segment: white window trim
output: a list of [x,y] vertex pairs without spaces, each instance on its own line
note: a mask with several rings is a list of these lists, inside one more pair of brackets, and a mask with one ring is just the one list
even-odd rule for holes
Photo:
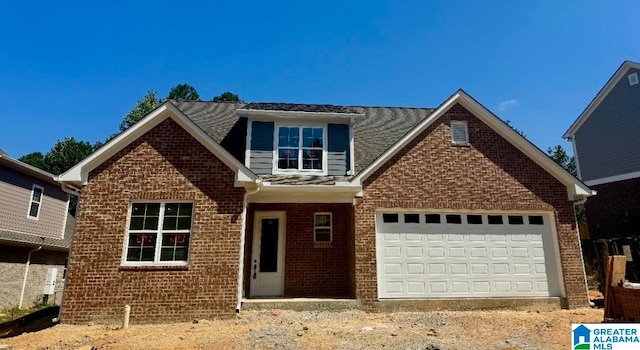
[[[328,142],[328,124],[324,123],[306,123],[304,124],[274,123],[273,159],[273,169],[272,173],[278,175],[328,175],[328,150],[327,146]],[[279,169],[278,164],[279,156],[278,152],[279,130],[280,127],[295,127],[299,128],[301,134],[303,128],[323,128],[323,143],[322,152],[323,156],[322,163],[322,170],[312,169],[300,169],[302,166],[302,136],[300,139],[298,162],[299,169]]]
[[[314,233],[313,231],[314,239],[314,243],[323,243],[327,244],[333,242],[333,222],[332,213],[330,212],[318,212],[314,213]],[[316,236],[316,229],[320,228],[325,229],[328,227],[324,226],[316,226],[316,217],[319,215],[328,215],[329,217],[329,227],[330,237],[329,241],[317,241]]]
[[[39,213],[41,212],[43,199],[44,195],[44,187],[36,184],[32,184],[32,190],[30,196],[29,204],[27,210],[27,218],[33,220],[39,220]],[[35,202],[33,199],[34,192],[36,188],[41,190],[40,202]],[[31,205],[34,203],[38,203],[38,210],[35,217],[30,215],[31,209]]]
[[[139,200],[132,200],[129,204],[125,229],[125,237],[121,262],[121,266],[133,267],[138,266],[188,266],[191,258],[192,246],[193,223],[195,212],[195,204],[193,201],[185,200],[150,200],[143,199]],[[148,233],[155,233],[158,235],[156,239],[156,245],[154,255],[154,261],[150,262],[127,261],[127,254],[130,235],[130,229],[129,229],[131,218],[133,203],[160,203],[160,212],[157,230],[136,230],[136,232],[145,233],[141,231],[148,231]],[[162,224],[164,220],[164,211],[166,203],[193,203],[190,226],[191,230],[185,230],[171,231],[173,232],[180,233],[183,231],[189,231],[188,255],[186,261],[160,261],[160,254],[162,243],[162,235],[163,233]]]
[[[469,141],[468,124],[466,121],[451,121],[451,141],[453,144],[460,145],[469,145]],[[453,132],[454,126],[455,125],[463,125],[464,127],[465,133],[465,137],[466,141],[465,142],[461,142],[455,141]]]

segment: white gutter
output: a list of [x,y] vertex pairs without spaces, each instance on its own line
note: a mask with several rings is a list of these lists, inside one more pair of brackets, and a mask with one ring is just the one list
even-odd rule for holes
[[30,263],[30,261],[32,253],[38,251],[42,249],[42,245],[41,244],[38,248],[31,250],[28,254],[28,258],[26,263],[24,276],[23,281],[20,298],[19,302],[18,309],[21,309],[22,307],[27,280]]
[[239,266],[238,270],[237,291],[237,298],[236,313],[240,312],[241,308],[243,287],[244,266],[245,250],[247,219],[248,196],[254,194],[258,193],[262,188],[262,182],[259,178],[255,182],[258,186],[255,190],[251,191],[245,191],[243,198],[243,204],[241,224],[240,249]]

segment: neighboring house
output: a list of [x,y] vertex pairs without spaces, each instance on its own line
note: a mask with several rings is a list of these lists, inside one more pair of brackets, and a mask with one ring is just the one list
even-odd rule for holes
[[574,151],[579,178],[599,194],[588,200],[585,205],[590,237],[594,239],[624,237],[640,235],[640,63],[625,61],[618,69],[563,136],[573,143]]
[[481,307],[488,299],[498,304],[549,302],[573,308],[587,305],[585,277],[572,203],[591,195],[591,190],[460,89],[436,109],[369,107],[268,103],[167,102],[60,177],[61,183],[83,190],[62,311],[62,322],[118,322],[124,305],[131,305],[132,322],[165,322],[231,315],[242,308],[244,300],[276,297],[348,298],[364,310],[374,311],[409,302],[464,298]]
[[[53,179],[53,175],[12,158],[0,149],[0,309],[16,307],[22,302],[22,307],[31,307],[46,300],[50,303],[61,301],[67,257],[76,220],[68,213],[69,197]],[[48,289],[51,293],[44,297],[45,285],[56,284]]]

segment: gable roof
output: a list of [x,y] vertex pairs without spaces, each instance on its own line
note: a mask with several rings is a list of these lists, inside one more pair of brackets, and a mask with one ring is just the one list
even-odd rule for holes
[[576,132],[586,121],[593,112],[600,104],[617,84],[622,79],[625,77],[627,71],[632,68],[640,70],[640,63],[629,61],[628,60],[623,62],[621,66],[616,71],[603,87],[569,128],[563,135],[563,138],[568,139],[572,139]]
[[34,177],[52,184],[59,185],[55,180],[55,176],[52,174],[11,157],[0,149],[0,164],[20,172]]
[[246,119],[239,116],[236,110],[245,110],[252,109],[297,112],[327,113],[357,114],[362,116],[352,120],[354,136],[355,160],[355,169],[357,173],[368,166],[395,142],[403,136],[422,120],[432,113],[433,108],[379,107],[351,106],[342,106],[322,104],[266,103],[217,103],[205,101],[172,101],[180,110],[214,140],[219,143],[240,161],[244,163],[246,130]]
[[379,157],[358,174],[351,182],[361,184],[371,175],[414,139],[455,105],[460,104],[527,156],[553,176],[567,187],[568,197],[572,199],[578,199],[590,196],[592,192],[587,186],[556,163],[546,154],[482,105],[462,90],[458,90],[432,113],[409,132],[390,147]]
[[171,118],[189,133],[212,153],[233,170],[236,172],[236,180],[240,182],[253,181],[258,177],[254,174],[209,135],[206,133],[174,105],[171,101],[167,101],[134,125],[113,139],[66,172],[57,177],[56,180],[65,183],[72,183],[76,185],[81,185],[86,183],[90,171],[94,169],[122,149],[167,118]]

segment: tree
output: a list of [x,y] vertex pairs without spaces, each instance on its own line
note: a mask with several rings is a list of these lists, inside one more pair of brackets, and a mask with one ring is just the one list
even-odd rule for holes
[[120,131],[123,131],[127,129],[157,108],[162,102],[158,97],[155,91],[150,90],[142,99],[137,102],[133,109],[126,114],[123,118],[123,120],[119,127]]
[[577,171],[574,157],[568,155],[561,145],[556,146],[547,148],[547,152],[552,159],[570,173],[575,176],[577,176]]
[[239,97],[238,95],[234,94],[228,91],[223,93],[218,96],[213,97],[212,101],[215,102],[243,102]]
[[63,140],[56,142],[51,150],[45,155],[44,159],[51,173],[58,175],[66,171],[88,156],[94,151],[94,147],[91,143],[84,141],[77,141],[72,137],[68,137]]
[[45,156],[40,152],[34,152],[25,155],[19,158],[18,159],[18,160],[42,170],[48,171],[48,166],[45,161]]
[[200,96],[194,87],[188,84],[179,84],[173,87],[172,87],[168,94],[167,99],[180,100],[190,101],[195,100],[199,100]]

